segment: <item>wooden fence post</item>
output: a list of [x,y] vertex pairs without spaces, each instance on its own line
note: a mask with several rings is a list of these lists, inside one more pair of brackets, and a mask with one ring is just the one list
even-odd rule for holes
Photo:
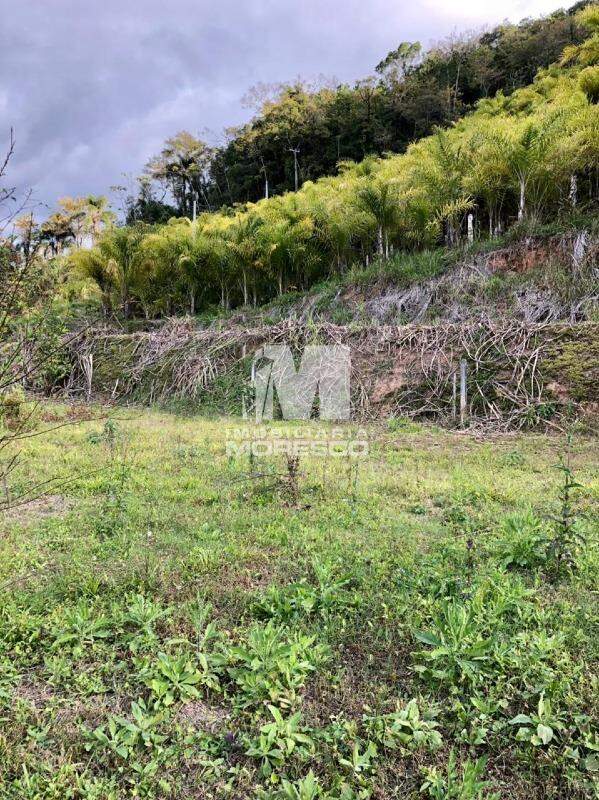
[[460,364],[460,423],[463,428],[465,426],[467,414],[467,387],[466,383],[467,379],[467,368],[465,359],[461,359]]

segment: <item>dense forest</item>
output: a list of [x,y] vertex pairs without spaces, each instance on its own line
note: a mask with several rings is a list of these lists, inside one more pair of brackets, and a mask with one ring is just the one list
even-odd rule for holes
[[495,237],[514,224],[525,226],[596,206],[599,175],[599,6],[585,4],[540,20],[499,28],[480,36],[454,40],[423,55],[418,44],[403,43],[377,66],[377,77],[355,85],[313,90],[298,85],[280,87],[248,125],[237,131],[225,149],[213,150],[186,132],[172,138],[140,179],[140,197],[129,198],[127,225],[117,225],[104,197],[62,198],[59,210],[39,225],[31,214],[20,218],[4,248],[4,271],[35,252],[38,265],[33,291],[53,279],[63,294],[96,302],[106,313],[153,318],[210,308],[263,303],[284,292],[305,290],[315,283],[401,251],[416,251],[482,237]]

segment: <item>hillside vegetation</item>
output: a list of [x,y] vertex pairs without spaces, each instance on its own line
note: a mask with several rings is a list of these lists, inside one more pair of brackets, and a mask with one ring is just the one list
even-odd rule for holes
[[[564,58],[574,66],[556,66],[541,72],[531,86],[478,103],[477,111],[452,126],[410,146],[404,155],[339,164],[340,175],[305,184],[300,190],[234,210],[202,215],[194,222],[178,218],[155,230],[139,225],[114,229],[103,236],[95,249],[75,253],[70,261],[97,281],[106,304],[122,311],[151,317],[186,310],[193,312],[218,302],[224,309],[234,305],[263,302],[292,288],[303,291],[329,275],[344,273],[354,263],[386,258],[399,250],[411,251],[438,246],[441,241],[451,248],[467,236],[468,217],[471,213],[472,236],[492,237],[517,222],[523,225],[553,219],[573,208],[596,208],[599,114],[593,93],[599,67],[594,65],[599,47],[599,32]],[[581,14],[592,26],[598,24],[596,5]]]
[[[200,213],[196,220],[175,216],[165,225],[136,224],[102,229],[109,220],[99,198],[91,198],[43,229],[23,222],[17,246],[26,247],[41,239],[55,256],[70,241],[70,254],[59,260],[57,270],[58,291],[67,297],[95,297],[106,311],[129,317],[157,318],[212,308],[262,304],[289,291],[303,292],[324,279],[347,275],[353,269],[377,264],[380,271],[391,257],[443,247],[450,251],[467,241],[491,241],[509,230],[517,239],[544,223],[583,227],[596,215],[599,154],[599,12],[596,3],[579,12],[575,23],[587,31],[587,38],[566,48],[559,62],[539,72],[532,84],[507,94],[502,91],[478,101],[476,111],[410,145],[404,154],[380,158],[371,155],[359,162],[340,161],[337,175],[304,182],[300,190],[211,213]],[[90,249],[72,247],[85,231],[97,243]],[[79,233],[73,234],[73,219],[77,220]]]
[[[103,196],[64,198],[45,221],[14,213],[16,193],[7,183],[14,143],[0,164],[0,800],[599,800],[598,647],[599,488],[595,421],[599,407],[599,4],[582,2],[569,11],[454,40],[423,55],[417,43],[402,43],[378,64],[376,78],[337,88],[278,87],[248,124],[215,152],[185,132],[172,138],[149,166],[120,223]],[[256,358],[265,343],[287,344],[298,359],[312,343],[350,347],[351,422],[254,420]],[[311,411],[322,408],[322,383]]]

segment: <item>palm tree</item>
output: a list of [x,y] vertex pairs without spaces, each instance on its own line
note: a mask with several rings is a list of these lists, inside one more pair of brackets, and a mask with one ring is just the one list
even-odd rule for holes
[[141,246],[146,230],[144,225],[126,227],[114,227],[104,233],[95,247],[89,250],[79,250],[71,256],[74,264],[89,277],[94,278],[106,293],[116,293],[124,319],[130,318],[133,291],[143,263]]
[[303,285],[309,270],[312,266],[314,253],[310,253],[310,242],[314,233],[314,220],[307,212],[296,195],[290,194],[274,198],[261,210],[265,224],[261,235],[264,261],[277,282],[278,294],[282,295],[289,286],[290,281],[296,280]]
[[385,259],[389,257],[389,237],[399,221],[400,200],[394,183],[377,177],[373,180],[367,178],[357,190],[355,201],[358,207],[372,218],[376,227],[376,246],[378,255]]
[[237,216],[227,231],[227,243],[230,249],[234,265],[241,274],[242,282],[243,304],[247,305],[249,300],[248,285],[248,277],[252,275],[254,306],[256,302],[256,277],[255,273],[261,258],[261,248],[258,234],[264,220],[254,214],[247,212]]
[[115,223],[116,219],[116,215],[110,209],[108,200],[105,196],[97,195],[88,195],[85,199],[85,211],[86,213],[85,226],[91,237],[94,244],[97,242],[102,229]]

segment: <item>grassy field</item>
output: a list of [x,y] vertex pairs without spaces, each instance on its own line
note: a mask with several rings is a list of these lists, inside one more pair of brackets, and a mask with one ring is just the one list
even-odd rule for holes
[[[8,512],[0,527],[0,798],[261,798],[293,800],[356,800],[360,798],[596,798],[599,761],[597,725],[597,598],[599,474],[596,439],[575,435],[571,448],[571,472],[556,467],[567,446],[564,438],[529,434],[485,440],[401,422],[369,428],[368,458],[301,457],[296,476],[283,457],[226,456],[225,443],[238,421],[121,410],[108,422],[78,409],[53,406],[44,410],[47,428],[81,417],[80,421],[24,441],[12,496],[53,477],[46,497]],[[569,492],[575,517],[563,506]]]

